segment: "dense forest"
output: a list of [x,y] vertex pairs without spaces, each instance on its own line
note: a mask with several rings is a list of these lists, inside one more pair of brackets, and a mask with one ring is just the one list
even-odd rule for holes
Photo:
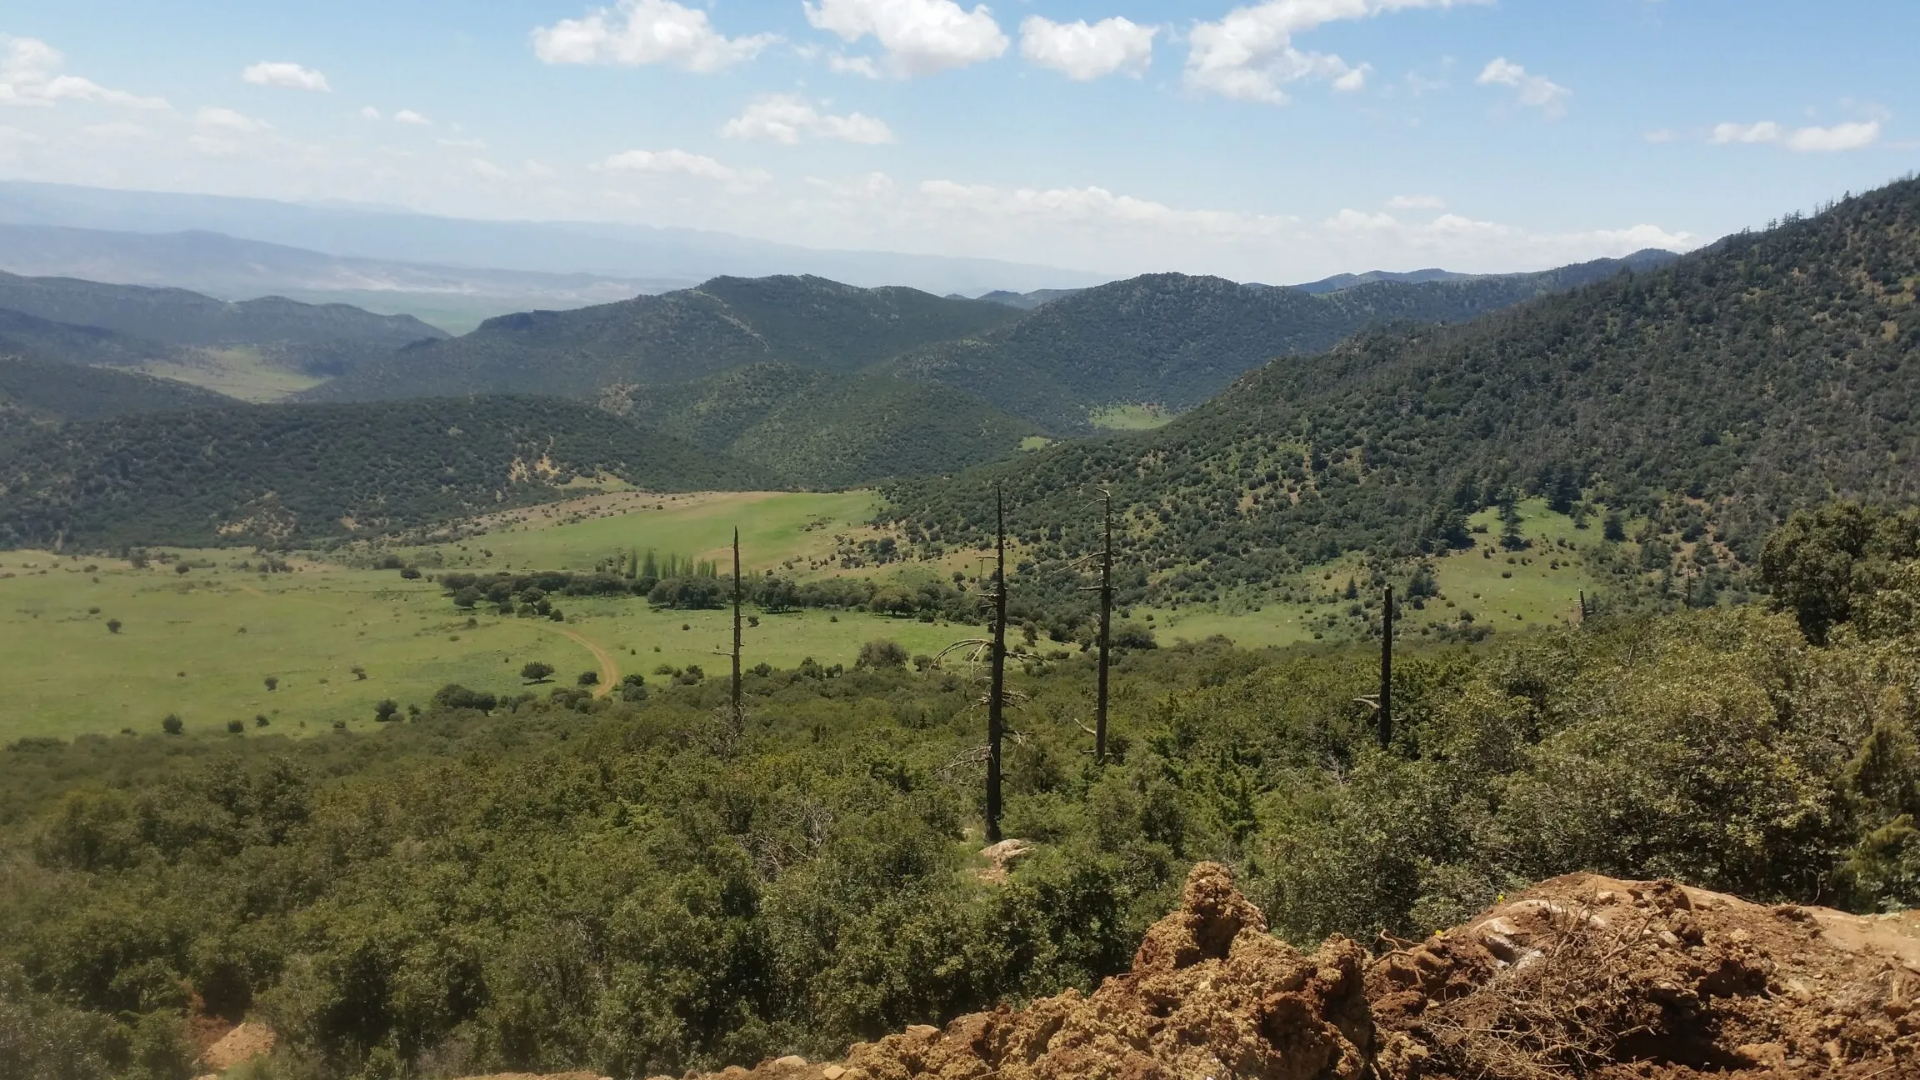
[[1282,937],[1307,945],[1334,931],[1367,943],[1448,926],[1530,881],[1578,868],[1866,911],[1920,903],[1920,515],[1838,506],[1797,518],[1762,548],[1775,606],[1602,620],[1471,649],[1407,646],[1394,672],[1395,740],[1383,750],[1364,698],[1378,676],[1369,650],[1314,648],[1250,654],[1216,641],[1121,656],[1111,761],[1092,762],[1082,724],[1093,686],[1090,655],[1050,644],[1015,645],[1005,828],[1037,846],[1002,885],[979,877],[981,689],[964,663],[910,665],[902,650],[877,641],[854,662],[749,669],[745,729],[726,722],[724,684],[690,670],[637,679],[604,700],[572,687],[449,687],[430,702],[395,703],[376,732],[295,734],[242,716],[151,717],[120,737],[20,741],[0,754],[0,967],[0,1068],[14,1076],[175,1080],[188,1074],[187,1016],[259,1017],[282,1035],[272,1077],[453,1077],[513,1068],[637,1076],[840,1051],[849,1041],[1099,979],[1125,967],[1145,925],[1166,910],[1192,861],[1225,860]]
[[690,383],[609,388],[598,399],[602,407],[640,423],[781,474],[799,485],[823,489],[856,487],[885,477],[942,473],[1008,457],[1040,429],[954,389],[874,375],[836,373],[789,364],[766,364],[735,369]]
[[464,337],[409,347],[390,358],[308,392],[309,400],[361,400],[476,393],[535,393],[590,399],[613,385],[686,382],[752,364],[779,362],[849,373],[926,343],[971,335],[1016,318],[1019,313],[999,304],[937,297],[907,288],[860,289],[815,277],[778,276],[756,279],[718,277],[696,288],[565,312],[539,311],[497,317]]
[[556,498],[571,490],[590,490],[599,477],[656,491],[745,490],[784,486],[779,477],[611,415],[587,404],[548,398],[493,397],[348,405],[272,405],[131,416],[40,430],[17,440],[0,464],[0,545],[111,548],[129,545],[262,543],[277,546],[371,530],[383,532]]
[[1400,323],[1462,322],[1533,298],[1614,276],[1626,269],[1669,261],[1667,253],[1649,252],[1628,260],[1601,260],[1548,272],[1420,283],[1384,281],[1318,296],[1294,289],[1241,284],[1218,278],[1170,274],[1148,275],[1080,291],[1045,304],[1022,319],[992,333],[931,345],[889,361],[882,369],[905,377],[957,387],[1060,435],[1087,433],[1090,412],[1104,404],[1152,402],[1176,409],[1190,408],[1221,392],[1239,376],[1279,356],[1320,353],[1364,328]]
[[80,365],[135,365],[149,360],[170,358],[178,354],[174,347],[140,339],[97,327],[63,323],[20,312],[0,309],[0,352]]
[[10,403],[42,423],[61,420],[93,420],[147,413],[239,405],[219,394],[183,383],[105,368],[9,356],[0,350],[0,402]]
[[1268,581],[1355,550],[1398,559],[1461,544],[1463,515],[1526,494],[1545,495],[1564,511],[1618,512],[1652,521],[1655,532],[1717,561],[1750,565],[1766,532],[1789,511],[1841,493],[1878,499],[1912,496],[1920,425],[1920,181],[1908,180],[1755,233],[1739,234],[1661,269],[1625,274],[1455,327],[1370,331],[1321,357],[1278,360],[1160,431],[1069,443],[950,478],[907,480],[889,487],[895,521],[923,547],[980,544],[989,537],[993,487],[1004,486],[1012,526],[1041,570],[1091,551],[1097,521],[1084,507],[1095,488],[1108,488],[1127,513],[1126,532],[1165,595],[1195,597],[1235,583]]

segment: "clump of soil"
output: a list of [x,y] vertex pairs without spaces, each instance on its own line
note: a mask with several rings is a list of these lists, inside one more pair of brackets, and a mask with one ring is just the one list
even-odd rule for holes
[[199,1060],[201,1066],[216,1074],[271,1052],[276,1042],[275,1032],[263,1023],[244,1022],[232,1027],[204,1050]]
[[952,1080],[1069,1080],[1073,1078],[1114,1077],[1134,1080],[1242,1076],[1281,1080],[1365,1077],[1373,1032],[1364,995],[1365,951],[1350,941],[1335,938],[1309,957],[1267,934],[1263,914],[1235,891],[1225,867],[1201,863],[1187,880],[1182,907],[1150,929],[1129,973],[1109,979],[1089,997],[1073,990],[1017,1011],[1006,1009],[960,1017],[942,1031],[926,1026],[855,1048],[848,1054],[846,1080],[904,1080],[920,1076]]
[[1913,914],[1861,918],[1826,909],[1763,905],[1667,882],[1638,883],[1588,874],[1552,879],[1460,927],[1374,961],[1367,974],[1368,994],[1381,1035],[1380,1073],[1393,1080],[1444,1077],[1532,1080],[1545,1077],[1758,1079],[1920,1077],[1920,919]]

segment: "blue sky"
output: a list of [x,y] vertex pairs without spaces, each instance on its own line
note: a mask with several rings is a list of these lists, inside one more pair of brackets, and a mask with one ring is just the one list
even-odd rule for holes
[[1682,247],[1908,173],[1920,159],[1920,88],[1910,49],[1920,38],[1920,5],[1910,0],[1812,4],[1751,0],[1048,0],[977,5],[946,0],[631,0],[606,6],[577,0],[242,3],[205,0],[8,0],[0,19],[0,177],[301,200],[346,199],[459,216],[622,221],[707,228],[803,244],[1001,257],[1119,274],[1171,269],[1281,282],[1369,268],[1531,269],[1653,245]]

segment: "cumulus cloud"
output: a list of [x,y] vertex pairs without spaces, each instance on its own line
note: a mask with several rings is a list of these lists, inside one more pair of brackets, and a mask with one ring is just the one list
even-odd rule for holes
[[1271,236],[1295,219],[1226,211],[1176,209],[1155,201],[1115,193],[1100,187],[1042,189],[1028,188],[1007,189],[988,185],[969,185],[946,180],[923,181],[918,190],[935,210],[961,210],[992,218],[1038,219],[1059,224],[1089,224],[1196,235],[1229,236]]
[[1404,221],[1389,214],[1343,209],[1319,225],[1322,234],[1352,244],[1428,258],[1435,253],[1469,264],[1482,264],[1495,257],[1513,264],[1556,265],[1599,257],[1619,257],[1650,247],[1683,252],[1702,246],[1703,238],[1684,231],[1676,232],[1654,225],[1640,224],[1624,228],[1555,233],[1543,232],[1451,214],[1442,214],[1425,223]]
[[268,130],[273,126],[262,120],[248,117],[232,109],[217,107],[203,107],[196,113],[194,121],[196,126],[203,129],[242,133],[247,133]]
[[432,123],[428,118],[420,113],[410,109],[402,109],[393,114],[393,122],[411,126],[428,126]]
[[1392,210],[1441,210],[1446,208],[1446,202],[1437,196],[1429,195],[1397,195],[1388,200],[1387,207]]
[[1004,54],[1010,43],[986,6],[980,4],[969,11],[953,0],[810,0],[803,5],[810,25],[829,32],[850,43],[871,35],[884,50],[887,69],[899,76],[925,75],[995,59]]
[[359,115],[364,119],[371,121],[379,121],[383,118],[381,112],[376,108],[372,106],[365,106],[360,111]]
[[828,57],[829,70],[837,74],[849,74],[876,80],[882,76],[877,65],[871,57],[849,57],[837,52]]
[[532,31],[533,48],[539,59],[550,64],[613,64],[629,66],[664,64],[695,72],[713,73],[752,59],[779,38],[770,33],[728,39],[711,25],[706,12],[666,0],[623,0],[613,9],[599,9],[580,19],[569,19]]
[[804,182],[811,187],[837,197],[869,204],[876,200],[888,200],[895,196],[898,186],[891,176],[884,172],[875,171],[847,180],[836,181],[815,177],[807,177]]
[[856,112],[841,116],[821,113],[808,99],[792,94],[774,94],[750,104],[743,114],[724,125],[721,132],[724,137],[747,139],[768,139],[788,145],[796,144],[805,136],[840,140],[871,145],[894,142],[894,134],[883,121]]
[[743,170],[728,166],[713,158],[676,149],[662,151],[632,150],[611,156],[595,167],[598,171],[669,177],[687,177],[716,182],[731,191],[750,191],[761,187],[772,178],[760,170]]
[[1475,81],[1481,86],[1498,85],[1516,89],[1518,101],[1524,106],[1540,108],[1549,116],[1557,116],[1565,113],[1565,101],[1573,92],[1543,76],[1529,74],[1523,66],[1501,57],[1490,62]]
[[1877,142],[1882,131],[1879,120],[1868,121],[1843,123],[1828,127],[1813,126],[1791,129],[1772,121],[1763,121],[1749,124],[1723,123],[1716,125],[1709,137],[1709,142],[1715,144],[1779,144],[1795,152],[1839,152],[1865,148]]
[[1488,0],[1272,0],[1234,10],[1217,22],[1201,22],[1192,27],[1185,79],[1190,88],[1241,100],[1279,104],[1288,101],[1285,85],[1303,81],[1324,81],[1344,90],[1360,90],[1366,79],[1366,65],[1352,65],[1336,55],[1304,51],[1295,46],[1294,38],[1330,22],[1360,19],[1408,9],[1440,8],[1492,2]]
[[88,79],[60,73],[66,60],[62,54],[42,40],[22,37],[0,37],[0,105],[51,107],[62,101],[78,101],[145,110],[167,110],[170,106],[164,99],[137,95],[104,87]]
[[247,67],[242,74],[243,80],[251,84],[319,92],[330,92],[331,88],[324,73],[289,62],[262,62]]
[[1029,63],[1060,72],[1077,81],[1089,81],[1122,71],[1138,79],[1150,66],[1154,39],[1159,28],[1138,25],[1123,17],[1113,17],[1091,24],[1083,20],[1067,23],[1057,23],[1040,16],[1031,16],[1021,24],[1021,54]]

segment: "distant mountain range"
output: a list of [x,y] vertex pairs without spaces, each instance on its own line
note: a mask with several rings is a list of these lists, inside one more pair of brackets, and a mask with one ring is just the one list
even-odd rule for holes
[[378,315],[346,305],[310,305],[274,296],[230,303],[186,290],[109,284],[68,278],[25,277],[0,272],[0,352],[74,363],[130,367],[185,360],[193,350],[247,348],[269,364],[322,377],[340,374],[369,359],[386,356],[405,344],[447,337],[446,333],[409,316]]
[[[150,234],[205,232],[359,260],[379,260],[445,272],[450,268],[502,268],[544,274],[684,285],[717,277],[816,274],[862,286],[904,285],[940,294],[1083,286],[1107,280],[1100,274],[994,260],[860,251],[817,250],[707,231],[587,222],[478,221],[353,206],[295,204],[256,199],[104,189],[24,182],[0,182],[0,223]],[[212,283],[139,279],[140,283],[181,284],[227,294]],[[49,267],[35,273],[73,273]],[[98,274],[103,280],[137,280]]]
[[203,231],[160,233],[118,232],[60,226],[0,224],[0,271],[33,276],[64,276],[111,283],[184,288],[233,301],[273,295],[320,302],[348,302],[387,311],[415,310],[454,330],[463,332],[490,315],[537,308],[564,309],[614,301],[685,286],[691,281],[466,268],[334,255]]
[[1434,268],[1404,272],[1372,271],[1358,274],[1350,273],[1339,274],[1317,281],[1290,286],[1300,291],[1319,295],[1383,281],[1405,284],[1421,284],[1431,282],[1457,281],[1485,275],[1471,275]]

